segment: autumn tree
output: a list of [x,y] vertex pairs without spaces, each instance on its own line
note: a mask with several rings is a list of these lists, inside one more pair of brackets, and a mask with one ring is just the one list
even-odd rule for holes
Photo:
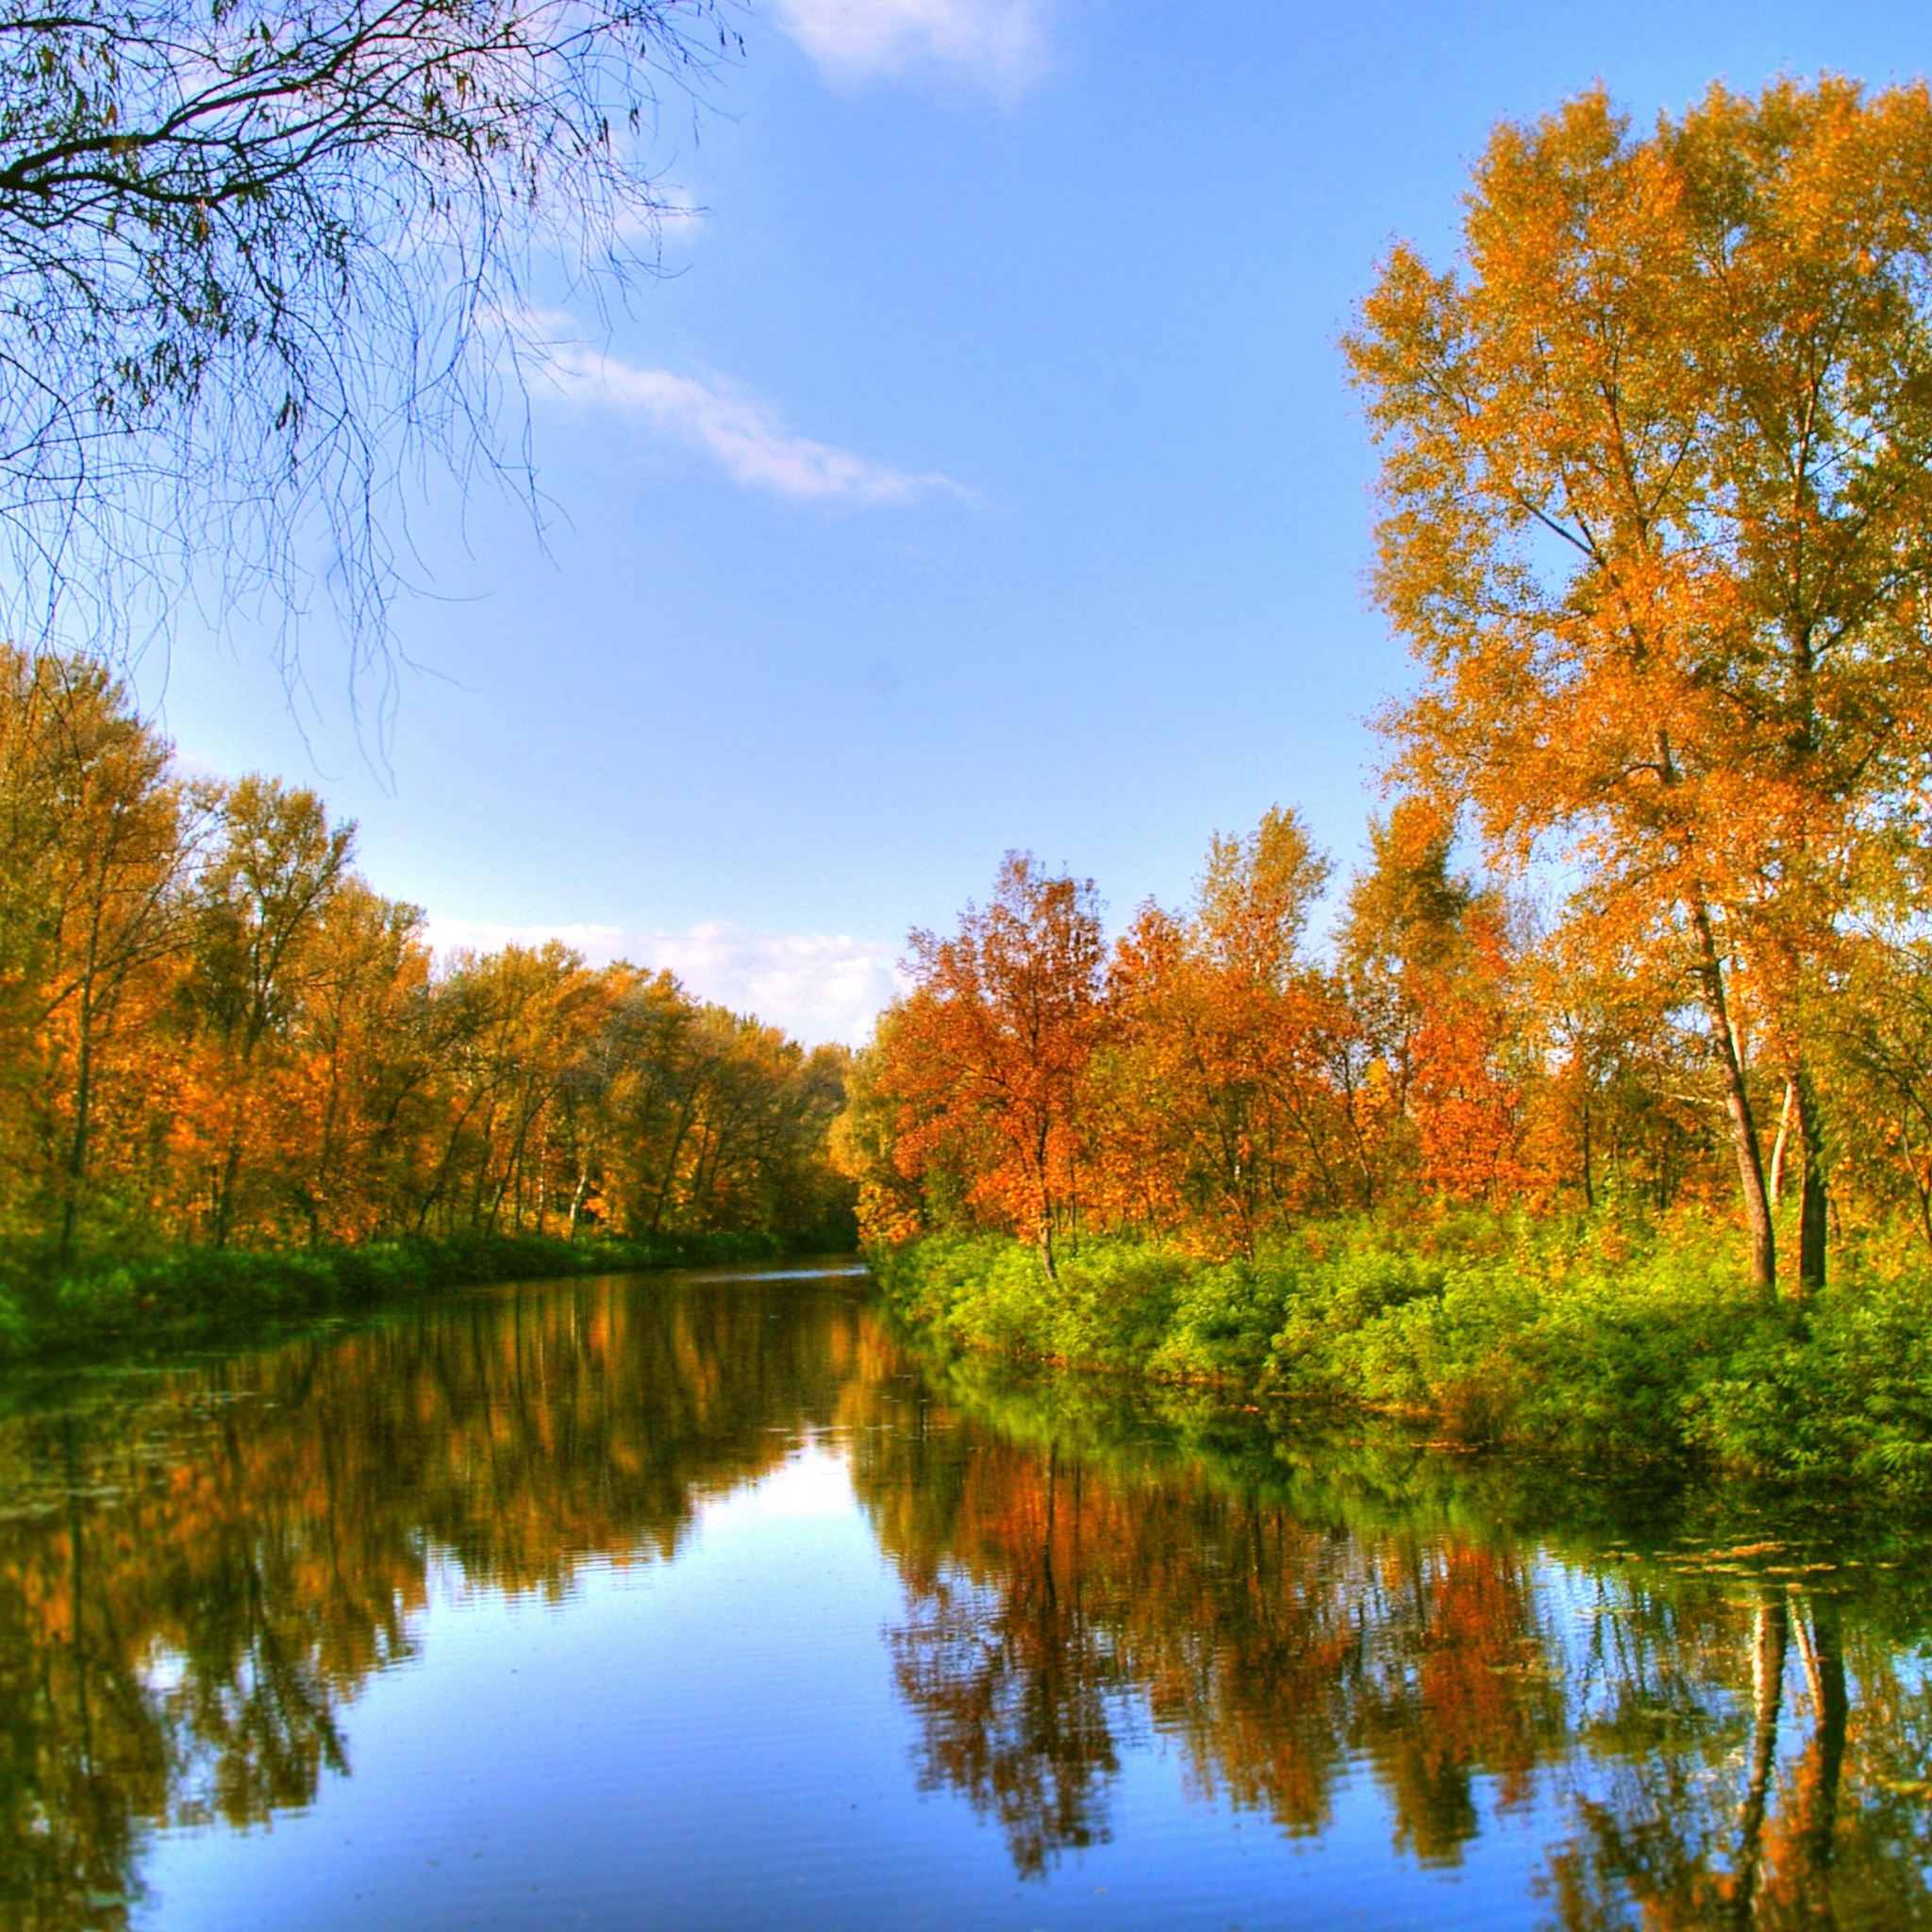
[[125,687],[97,663],[0,648],[0,1091],[6,1097],[9,1160],[19,1180],[54,1205],[54,1240],[63,1258],[72,1248],[92,1178],[104,1096],[138,1113],[141,1096],[115,1091],[140,1078],[139,1020],[151,1019],[162,991],[157,970],[185,943],[180,903],[193,852],[192,808],[169,768],[170,747],[136,714]]
[[295,1058],[282,1152],[286,1194],[311,1244],[367,1239],[395,1214],[426,1148],[439,1064],[426,1038],[432,963],[419,908],[383,898],[358,878],[349,877],[327,895],[313,941],[308,976],[291,1038]]
[[355,826],[331,826],[318,796],[252,774],[233,786],[222,800],[220,839],[197,882],[192,915],[194,928],[194,969],[184,991],[193,1028],[204,1046],[205,1081],[198,1127],[207,1143],[206,1220],[213,1245],[225,1245],[237,1230],[245,1168],[251,1158],[273,1159],[279,1154],[273,1126],[279,1109],[270,1086],[311,980],[321,967],[317,945],[330,900],[347,879]]
[[928,1231],[953,1199],[963,1200],[968,1185],[964,1175],[943,1173],[943,1145],[929,1139],[916,1153],[909,1148],[902,1158],[899,1144],[906,1111],[896,1087],[903,1058],[897,1036],[905,1021],[906,1006],[902,1000],[878,1016],[871,1041],[854,1056],[842,1107],[830,1131],[830,1153],[835,1165],[855,1190],[858,1238],[865,1245],[897,1245]]
[[1454,1198],[1495,1200],[1520,1188],[1526,1177],[1520,1156],[1521,1005],[1512,983],[1515,951],[1502,895],[1453,868],[1453,824],[1424,797],[1405,797],[1370,828],[1371,860],[1351,884],[1338,938],[1341,971],[1359,1059],[1357,1109],[1386,1189],[1413,1177],[1426,1191]]
[[1293,1213],[1361,1204],[1368,1189],[1357,1125],[1332,1076],[1335,1053],[1351,1027],[1338,987],[1305,953],[1306,926],[1330,870],[1295,814],[1275,807],[1246,838],[1215,836],[1192,908],[1180,918],[1151,905],[1143,908],[1115,950],[1108,972],[1109,1041],[1103,1088],[1108,1107],[1105,1149],[1109,1198],[1129,1222],[1178,1224],[1214,1247],[1226,1243],[1251,1255],[1260,1236]]
[[1932,1247],[1932,943],[1924,934],[1860,932],[1848,936],[1839,972],[1818,1016],[1827,1078],[1840,1099],[1837,1151],[1854,1167],[1866,1192],[1885,1205],[1903,1204],[1928,1245]]
[[1421,664],[1421,688],[1389,716],[1403,772],[1446,803],[1467,801],[1491,855],[1519,868],[1549,856],[1575,870],[1577,912],[1620,944],[1669,962],[1694,991],[1733,1145],[1756,1280],[1770,1292],[1777,1265],[1760,1120],[1762,1073],[1794,1091],[1802,1140],[1801,1290],[1824,1279],[1827,1152],[1801,991],[1828,956],[1856,878],[1887,848],[1913,843],[1932,720],[1926,645],[1932,563],[1931,96],[1923,83],[1874,92],[1828,78],[1774,84],[1754,99],[1715,87],[1689,111],[1641,135],[1594,91],[1534,125],[1499,126],[1475,170],[1457,263],[1437,271],[1407,244],[1391,252],[1346,347],[1382,453],[1379,600]]
[[1005,1219],[1033,1241],[1048,1277],[1056,1277],[1055,1234],[1075,1224],[1080,1199],[1086,1081],[1100,1019],[1104,942],[1092,882],[1047,873],[1029,856],[1012,853],[1001,866],[992,898],[983,909],[969,904],[954,936],[913,932],[908,964],[915,985],[896,1012],[890,1035],[892,1058],[879,1083],[899,1109],[895,1158],[913,1171],[936,1150],[966,1141],[984,1153],[966,1167],[974,1202]]
[[458,954],[437,991],[446,1028],[445,1102],[439,1126],[440,1149],[418,1202],[417,1229],[461,1227],[486,1233],[524,1230],[526,1209],[533,1209],[540,1230],[549,1205],[547,1128],[560,1095],[575,1077],[618,989],[599,979],[575,951],[553,940],[536,947],[510,944],[492,954]]
[[1724,1191],[1722,1161],[1713,1166],[1709,1071],[1687,987],[1666,961],[1631,955],[1574,920],[1540,941],[1518,963],[1518,995],[1526,1009],[1521,1018],[1542,1066],[1525,1094],[1526,1128],[1537,1170],[1557,1196],[1567,1191],[1587,1210],[1618,1204],[1664,1210],[1691,1190],[1707,1199]]

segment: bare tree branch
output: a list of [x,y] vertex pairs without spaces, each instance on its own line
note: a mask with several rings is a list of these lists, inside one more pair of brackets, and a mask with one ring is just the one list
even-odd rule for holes
[[397,588],[405,485],[433,458],[465,482],[506,464],[498,426],[506,393],[519,393],[517,325],[533,264],[556,258],[608,294],[652,269],[663,197],[643,158],[666,92],[691,97],[715,60],[738,49],[717,0],[125,0],[50,10],[0,3],[0,627],[30,642],[65,634],[111,648],[140,621],[160,624],[192,579],[208,584],[223,612],[245,605],[272,611],[285,672],[293,675],[298,621],[319,590],[336,606],[361,684],[390,670],[388,613]]

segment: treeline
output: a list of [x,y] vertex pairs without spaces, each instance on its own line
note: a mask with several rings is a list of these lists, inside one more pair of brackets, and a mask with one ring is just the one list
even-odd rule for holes
[[[1088,887],[1016,861],[955,937],[917,941],[918,989],[884,1028],[864,1079],[873,1125],[858,1137],[872,1226],[887,1232],[962,1216],[1014,1226],[1041,1250],[1080,1225],[1135,1226],[1241,1251],[1310,1213],[1417,1200],[1589,1208],[1607,1201],[1654,1212],[1723,1198],[1741,1220],[1746,1275],[1762,1295],[1824,1287],[1830,1247],[1853,1228],[1905,1219],[1932,1234],[1932,89],[1824,77],[1740,96],[1716,84],[1686,111],[1638,128],[1595,88],[1535,122],[1499,125],[1473,171],[1457,253],[1442,264],[1400,242],[1385,258],[1342,346],[1379,455],[1375,601],[1412,658],[1413,685],[1382,713],[1396,804],[1350,892],[1332,955],[1310,958],[1302,933],[1323,869],[1290,818],[1214,850],[1197,904],[1184,915],[1148,909],[1108,955]],[[1457,870],[1459,836],[1483,873]]]
[[[1193,904],[1180,911],[1144,905],[1109,947],[1093,885],[1009,856],[988,905],[969,908],[953,935],[914,934],[911,990],[887,1013],[857,1065],[840,1155],[858,1181],[866,1238],[889,1244],[931,1232],[1008,1231],[1033,1245],[1049,1275],[1068,1242],[1097,1235],[1150,1235],[1204,1257],[1250,1257],[1327,1216],[1371,1213],[1391,1225],[1457,1206],[1563,1216],[1607,1208],[1648,1224],[1684,1212],[1731,1214],[1737,1179],[1725,1079],[1692,975],[1637,971],[1620,955],[1591,957],[1574,927],[1542,930],[1531,907],[1457,865],[1450,823],[1412,796],[1372,828],[1371,858],[1343,891],[1332,943],[1313,943],[1309,924],[1331,874],[1293,813],[1275,809],[1248,837],[1215,839]],[[1744,972],[1729,974],[1731,1036],[1754,1109],[1775,1127],[1767,1151],[1768,1191],[1789,1215],[1808,1188],[1840,1235],[1892,1228],[1932,1243],[1932,954],[1922,941],[1847,928],[1806,1006],[1807,1058],[1790,1067]]]
[[332,824],[315,794],[255,775],[228,785],[187,776],[109,671],[84,658],[0,649],[0,1242],[27,1274],[179,1249],[322,1248],[399,1238],[598,1235],[641,1241],[714,1230],[838,1240],[850,1227],[850,1187],[828,1163],[827,1129],[841,1105],[848,1055],[840,1047],[807,1050],[774,1028],[690,997],[671,975],[621,963],[596,970],[558,943],[432,958],[419,908],[382,897],[353,868],[353,825]]

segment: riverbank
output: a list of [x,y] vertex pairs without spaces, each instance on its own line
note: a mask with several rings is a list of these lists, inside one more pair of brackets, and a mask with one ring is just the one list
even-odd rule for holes
[[0,1274],[0,1361],[78,1354],[144,1352],[211,1341],[237,1341],[266,1338],[286,1324],[492,1281],[608,1274],[774,1259],[817,1248],[767,1233],[704,1233],[632,1240],[523,1236],[422,1238],[310,1251],[191,1250],[58,1274],[27,1262]]
[[1047,1283],[1030,1248],[1005,1238],[934,1236],[870,1256],[892,1308],[945,1348],[1212,1387],[1257,1402],[1299,1404],[1313,1411],[1364,1411],[1423,1423],[1438,1439],[1469,1448],[1503,1442],[1620,1459],[1689,1459],[1790,1485],[1851,1487],[1897,1501],[1932,1501],[1932,1269],[1882,1252],[1845,1257],[1832,1287],[1803,1306],[1765,1303],[1739,1275],[1731,1229],[1687,1220],[1659,1234],[1602,1222],[1562,1224],[1473,1217],[1404,1228],[1359,1219],[1317,1224],[1254,1260],[1206,1261],[1159,1243],[1115,1239],[1086,1241],[1060,1261],[1058,1284]]

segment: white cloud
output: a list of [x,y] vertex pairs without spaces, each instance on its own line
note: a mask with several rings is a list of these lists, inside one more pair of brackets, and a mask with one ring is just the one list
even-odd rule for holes
[[676,934],[598,924],[517,925],[430,918],[428,941],[441,958],[462,948],[491,950],[511,942],[533,946],[554,939],[577,951],[593,966],[623,958],[645,968],[670,970],[693,995],[758,1017],[809,1043],[836,1040],[858,1045],[869,1036],[874,1019],[899,990],[894,945],[841,935],[753,933],[724,923],[705,923]]
[[867,505],[906,504],[934,490],[958,491],[944,475],[909,474],[875,463],[855,453],[791,433],[767,404],[739,387],[630,364],[578,344],[549,341],[532,349],[554,383],[569,400],[640,418],[660,434],[710,457],[737,482],[798,500]]
[[1044,65],[1043,0],[771,0],[778,25],[806,50],[826,75],[839,80],[892,77],[922,69],[951,71],[1008,99],[1036,78]]

